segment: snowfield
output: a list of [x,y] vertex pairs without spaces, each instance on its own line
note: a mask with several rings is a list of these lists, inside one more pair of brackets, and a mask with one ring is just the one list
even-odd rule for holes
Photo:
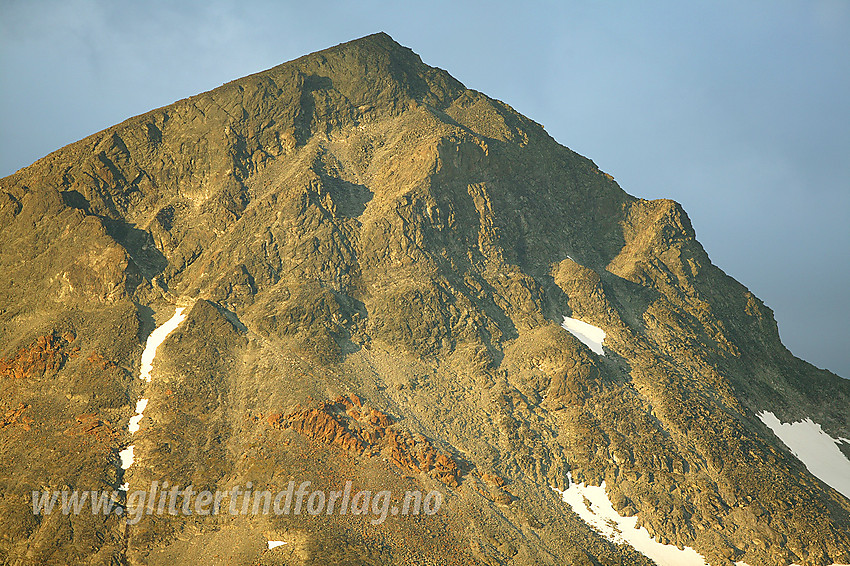
[[605,482],[599,487],[573,482],[569,473],[570,484],[567,490],[563,491],[552,488],[561,495],[564,502],[590,526],[611,542],[618,544],[628,544],[660,566],[706,566],[706,562],[701,555],[688,546],[683,550],[671,545],[665,545],[653,539],[645,528],[636,528],[637,517],[622,517],[615,510],[605,491]]
[[812,474],[846,497],[850,500],[850,463],[838,447],[840,440],[833,439],[821,429],[820,425],[808,418],[802,421],[793,423],[782,423],[772,412],[764,411],[757,416],[772,431],[807,468]]
[[[665,545],[653,539],[644,527],[636,528],[637,517],[624,517],[619,515],[614,508],[605,491],[605,483],[598,487],[572,482],[571,474],[567,473],[570,483],[568,490],[562,491],[552,487],[582,520],[608,540],[616,544],[628,544],[660,566],[709,566],[704,557],[690,547],[680,549],[673,545]],[[735,562],[735,566],[749,566],[745,561]],[[850,566],[845,564],[834,564],[831,566]]]
[[599,355],[605,355],[602,347],[605,336],[605,332],[600,328],[582,321],[572,318],[564,316],[564,320],[561,326],[572,334],[595,353]]

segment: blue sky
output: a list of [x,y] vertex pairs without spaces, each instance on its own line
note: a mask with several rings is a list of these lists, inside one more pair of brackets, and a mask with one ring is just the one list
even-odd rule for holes
[[630,193],[643,198],[673,198],[683,204],[712,260],[774,308],[784,342],[796,355],[850,378],[850,331],[848,327],[850,275],[850,2],[844,0],[714,2],[531,2],[367,2],[125,2],[93,0],[45,1],[0,0],[0,175],[6,175],[60,147],[127,118],[310,52],[382,30],[418,53],[426,63],[445,69],[468,86],[504,101],[543,125],[559,142],[594,160]]

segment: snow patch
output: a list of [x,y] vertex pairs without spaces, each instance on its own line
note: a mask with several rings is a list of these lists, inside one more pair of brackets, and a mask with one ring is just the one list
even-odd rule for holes
[[[154,330],[147,338],[145,348],[142,355],[140,371],[140,379],[150,383],[153,362],[158,347],[172,331],[176,329],[186,316],[183,312],[186,307],[178,307],[172,317],[162,325]],[[136,414],[130,418],[128,429],[132,435],[140,429],[140,423],[143,418],[143,413],[147,406],[149,399],[142,398],[137,401],[135,409]],[[126,470],[134,464],[134,444],[119,452],[122,470]],[[124,491],[128,490],[128,484],[124,483],[120,489]]]
[[144,398],[137,400],[136,406],[136,410],[135,408],[137,414],[142,414],[144,411],[147,405],[148,401],[148,399]]
[[182,314],[185,307],[178,307],[173,317],[152,332],[147,339],[145,348],[142,355],[141,361],[140,378],[147,382],[151,382],[151,373],[153,361],[155,357],[157,349],[171,332],[184,320],[186,315]]
[[564,316],[564,320],[561,326],[572,334],[595,353],[599,355],[605,355],[602,347],[606,333],[600,328],[576,319]]
[[819,424],[808,418],[802,421],[791,423],[782,423],[772,412],[764,411],[757,416],[773,432],[806,467],[812,474],[846,497],[850,500],[850,462],[841,451],[838,446],[839,440],[834,439],[824,432]]
[[125,449],[119,452],[119,454],[121,461],[121,468],[124,470],[128,469],[134,462],[134,445],[130,445]]
[[616,544],[628,544],[660,566],[707,566],[704,558],[692,548],[687,547],[683,550],[673,545],[666,545],[655,541],[644,527],[636,528],[637,517],[622,517],[615,510],[605,491],[605,483],[600,487],[588,486],[583,483],[574,483],[568,473],[570,484],[567,490],[560,491],[553,487],[552,489],[559,493],[564,501],[589,525],[607,539]]
[[136,415],[130,418],[129,427],[129,431],[132,435],[140,429],[140,422],[143,417],[143,413],[148,403],[148,399],[143,398],[138,400],[136,404]]
[[270,550],[283,545],[287,544],[287,542],[281,541],[268,541],[268,549]]

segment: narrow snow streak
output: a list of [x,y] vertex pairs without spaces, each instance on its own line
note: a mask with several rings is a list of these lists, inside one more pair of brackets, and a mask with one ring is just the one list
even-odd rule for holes
[[283,545],[287,544],[287,542],[281,541],[268,541],[268,549],[270,550]]
[[808,418],[802,421],[793,423],[782,423],[772,412],[764,411],[758,415],[760,419],[789,449],[805,466],[814,475],[850,500],[850,463],[838,447],[839,440],[834,439],[824,432],[819,424]]
[[151,373],[153,361],[156,354],[157,349],[171,332],[176,329],[186,316],[182,314],[184,307],[178,307],[174,316],[152,332],[147,339],[145,349],[142,355],[141,361],[140,378],[148,382],[151,382]]
[[130,418],[129,427],[129,431],[132,435],[140,429],[140,422],[143,417],[143,413],[148,403],[148,399],[144,398],[138,400],[136,404],[136,414]]
[[126,449],[122,450],[119,454],[121,461],[121,465],[122,469],[126,470],[133,464],[134,460],[134,445],[129,445]]
[[563,500],[589,525],[607,539],[616,544],[628,544],[660,566],[707,566],[704,558],[692,548],[687,547],[683,550],[673,545],[666,545],[654,540],[645,528],[636,528],[637,517],[623,517],[618,514],[606,494],[604,481],[601,487],[588,486],[583,483],[574,483],[569,474],[570,484],[567,490],[563,491],[552,488],[561,495]]
[[605,337],[605,332],[600,328],[579,320],[565,316],[561,326],[571,333],[594,352],[599,355],[605,355],[602,347]]
[[[148,336],[142,356],[139,378],[150,383],[153,362],[157,349],[171,332],[176,329],[186,316],[183,312],[185,307],[178,307],[172,317]],[[140,429],[140,423],[143,418],[143,413],[148,403],[147,397],[137,400],[136,407],[136,414],[130,418],[128,429],[132,435]],[[134,455],[134,444],[119,452],[121,463],[121,469],[126,470],[132,466],[135,460]],[[128,486],[125,482],[121,487],[125,492]]]

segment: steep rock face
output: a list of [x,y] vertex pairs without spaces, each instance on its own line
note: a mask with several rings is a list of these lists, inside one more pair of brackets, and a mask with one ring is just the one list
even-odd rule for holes
[[[613,545],[591,530],[548,488],[574,480],[605,484],[618,511],[634,515],[662,542],[695,547],[713,564],[823,564],[850,560],[850,501],[810,475],[755,416],[767,408],[786,421],[812,416],[834,437],[848,437],[849,383],[795,358],[782,346],[772,314],[757,298],[711,263],[682,208],[674,202],[635,200],[594,164],[555,142],[541,126],[426,64],[382,33],[308,56],[144,114],[57,151],[0,182],[0,400],[0,467],[13,472],[0,477],[0,553],[11,563],[274,563],[649,564],[631,548]],[[289,479],[311,481],[316,489],[334,490],[349,479],[362,490],[439,490],[446,502],[435,517],[392,517],[378,526],[359,516],[151,516],[128,527],[119,516],[33,516],[29,499],[32,489],[103,489],[127,481],[132,489],[146,489],[152,481],[222,490],[252,482],[256,489],[284,490]],[[187,320],[158,350],[151,384],[136,379],[144,338],[178,303],[192,304]],[[126,424],[142,392],[151,405],[134,440],[137,463],[122,477],[116,453],[130,442]],[[599,357],[559,325],[567,315],[605,329],[605,355]],[[291,553],[266,551],[265,540],[285,540]]]

